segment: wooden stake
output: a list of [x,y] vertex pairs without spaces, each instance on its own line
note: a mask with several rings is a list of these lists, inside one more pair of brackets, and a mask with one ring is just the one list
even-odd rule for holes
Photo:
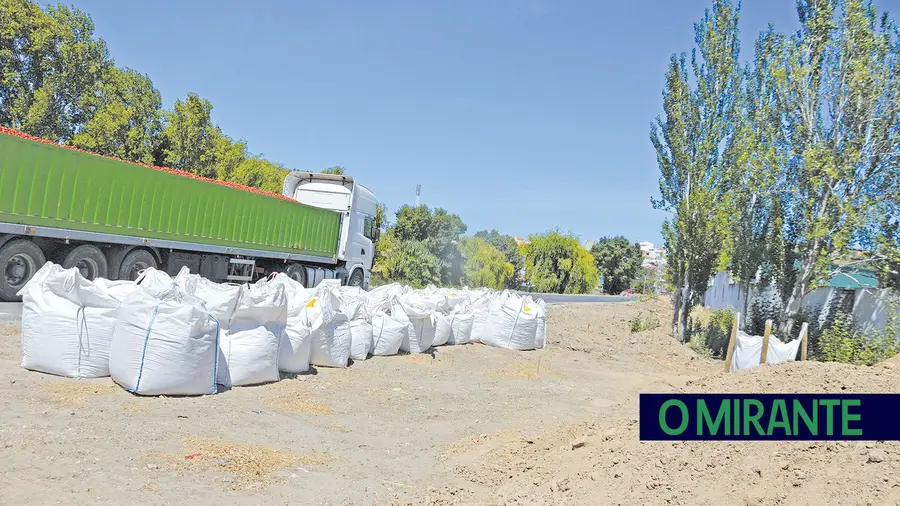
[[737,337],[737,334],[740,322],[740,313],[736,311],[734,318],[734,324],[731,332],[730,339],[728,346],[726,358],[725,363],[725,370],[727,373],[730,369],[733,358]]
[[807,361],[808,336],[808,322],[803,322],[800,333],[801,344],[800,347],[800,361]]
[[766,363],[768,347],[769,340],[771,333],[772,324],[772,320],[767,320],[766,323],[764,336],[760,360],[760,364],[764,364]]

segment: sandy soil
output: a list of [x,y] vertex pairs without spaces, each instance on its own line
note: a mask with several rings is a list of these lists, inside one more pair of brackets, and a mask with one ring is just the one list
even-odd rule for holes
[[653,391],[889,391],[900,382],[900,362],[868,368],[801,362],[734,374],[722,373],[721,362],[705,360],[668,338],[663,328],[635,334],[629,332],[628,320],[639,313],[655,313],[665,322],[668,309],[664,300],[623,304],[584,304],[551,308],[549,347],[533,352],[515,352],[477,345],[438,348],[433,354],[370,358],[343,370],[323,368],[273,384],[232,390],[215,396],[191,398],[137,398],[107,380],[72,380],[26,371],[19,367],[19,335],[15,328],[0,327],[0,469],[5,483],[0,488],[0,504],[166,504],[227,502],[246,504],[539,504],[900,504],[900,446],[894,443],[728,443],[640,443],[637,432],[637,393]]

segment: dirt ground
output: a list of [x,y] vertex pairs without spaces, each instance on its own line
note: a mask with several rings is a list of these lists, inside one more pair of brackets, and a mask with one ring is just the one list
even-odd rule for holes
[[228,502],[235,504],[551,504],[622,505],[773,504],[900,504],[900,443],[666,443],[637,441],[638,392],[890,392],[900,385],[900,360],[869,368],[807,362],[763,367],[740,373],[724,373],[722,363],[701,358],[669,338],[664,327],[631,335],[628,322],[635,314],[656,314],[664,324],[668,311],[666,300],[622,304],[585,304],[551,307],[548,347],[534,352],[517,352],[476,345],[439,347],[433,354],[374,357],[345,369],[322,368],[274,384],[236,389],[214,396],[187,398],[143,398],[129,394],[108,380],[71,380],[27,371],[19,367],[19,333],[15,327],[0,327],[0,504],[167,504]]

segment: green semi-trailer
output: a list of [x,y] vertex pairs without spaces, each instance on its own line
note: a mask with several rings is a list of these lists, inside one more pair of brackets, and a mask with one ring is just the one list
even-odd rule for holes
[[199,177],[170,169],[141,165],[65,147],[0,126],[0,268],[0,300],[16,301],[16,293],[48,259],[67,267],[77,267],[87,278],[135,279],[140,271],[151,266],[175,274],[183,265],[214,281],[249,281],[272,272],[284,272],[304,284],[315,285],[322,279],[337,278],[348,285],[368,286],[377,231],[374,226],[376,202],[373,194],[350,177],[300,172],[288,173],[282,195]]

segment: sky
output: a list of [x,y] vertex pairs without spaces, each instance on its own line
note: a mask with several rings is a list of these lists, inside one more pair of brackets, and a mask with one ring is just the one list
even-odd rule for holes
[[[213,102],[213,119],[231,137],[246,141],[251,151],[295,170],[316,171],[339,164],[388,206],[390,222],[399,206],[415,203],[415,185],[421,184],[421,203],[460,215],[470,234],[486,228],[521,237],[558,228],[585,241],[613,235],[661,244],[660,226],[667,215],[652,208],[651,197],[657,196],[659,171],[649,136],[650,124],[660,112],[664,75],[671,53],[691,51],[694,26],[712,0],[651,0],[642,2],[587,0],[348,0],[337,2],[282,0],[158,0],[151,2],[124,2],[120,0],[63,0],[90,14],[117,64],[150,75],[167,108],[191,91]],[[770,21],[782,32],[797,29],[795,2],[788,0],[744,1],[740,27],[744,58],[751,54],[753,39]],[[882,9],[890,0],[875,2]]]

